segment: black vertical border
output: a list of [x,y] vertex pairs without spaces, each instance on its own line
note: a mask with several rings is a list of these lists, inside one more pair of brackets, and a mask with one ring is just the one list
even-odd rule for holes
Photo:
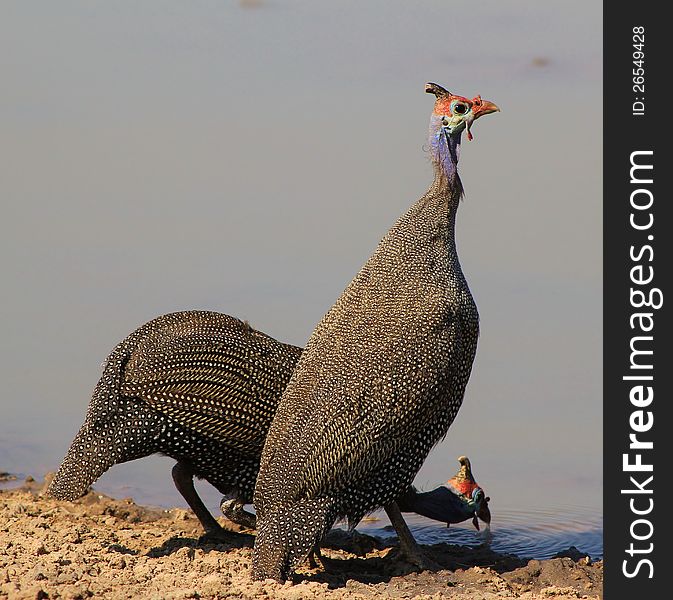
[[[643,0],[637,2],[603,2],[604,78],[604,141],[603,164],[604,190],[604,483],[604,572],[605,580],[604,597],[608,600],[650,598],[673,598],[673,585],[667,581],[673,573],[672,496],[668,493],[669,481],[673,480],[673,423],[672,414],[673,332],[670,315],[673,304],[673,287],[669,285],[673,269],[671,204],[673,200],[670,183],[673,171],[669,147],[673,106],[673,93],[665,89],[673,79],[673,28],[664,13],[665,3]],[[643,474],[623,472],[623,453],[629,452],[630,416],[636,408],[630,403],[629,392],[635,382],[622,380],[630,372],[631,338],[638,333],[630,327],[631,313],[652,309],[637,309],[630,306],[630,287],[635,287],[630,279],[631,268],[638,264],[654,266],[654,280],[651,285],[663,291],[663,307],[652,311],[654,317],[652,370],[654,399],[650,407],[654,417],[654,428],[638,437],[654,441],[653,451],[642,451],[643,461],[653,463],[652,494],[628,495],[620,491],[634,487],[628,478],[633,475],[642,482]],[[638,187],[630,182],[631,152],[653,150],[653,184],[646,186],[654,195],[652,228],[646,232],[635,231],[630,224],[630,195]],[[645,94],[633,91],[633,27],[645,27]],[[640,541],[632,538],[631,525],[638,518],[649,519],[653,527],[652,538]],[[648,243],[652,245],[653,260],[632,261],[629,253],[632,245],[637,249]],[[634,571],[639,558],[650,559],[653,565],[653,578],[648,565],[643,564],[635,577],[629,578],[623,573],[624,559],[629,560],[627,570]],[[641,516],[633,513],[628,501],[635,497],[636,508],[646,508],[650,496],[654,502],[652,513]],[[634,116],[632,103],[643,95],[645,99],[645,116]],[[627,552],[631,543],[640,550],[648,549],[650,541],[654,545],[651,552],[630,556]],[[642,523],[634,530],[643,536],[648,528]]]

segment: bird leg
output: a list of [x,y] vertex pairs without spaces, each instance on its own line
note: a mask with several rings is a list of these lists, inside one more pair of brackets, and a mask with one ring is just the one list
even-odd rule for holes
[[311,551],[308,557],[308,560],[310,568],[315,569],[319,566],[316,560],[317,557],[320,561],[320,562],[324,564],[323,556],[322,556],[319,543],[314,546],[314,547]]
[[230,495],[222,498],[220,505],[220,508],[225,517],[237,524],[250,529],[256,529],[256,515],[244,509],[244,503],[234,495]]
[[187,461],[178,461],[172,470],[172,475],[176,488],[184,498],[202,525],[205,531],[205,535],[201,536],[200,541],[220,541],[229,539],[226,533],[218,523],[206,507],[196,491],[193,482],[194,473]]
[[426,557],[420,547],[417,543],[403,518],[400,508],[395,501],[384,507],[384,509],[397,533],[400,545],[400,549],[402,554],[409,562],[423,570],[436,570],[440,568],[438,564]]

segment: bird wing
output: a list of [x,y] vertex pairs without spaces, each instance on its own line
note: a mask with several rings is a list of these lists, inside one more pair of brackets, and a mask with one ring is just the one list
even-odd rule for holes
[[[341,343],[342,336],[323,336],[320,341],[322,348],[307,348],[286,391],[267,439],[262,464],[264,479],[288,500],[319,494],[327,489],[352,488],[356,479],[365,479],[396,457],[400,450],[424,438],[423,434],[432,422],[437,422],[436,402],[442,402],[442,395],[436,388],[451,387],[449,366],[457,335],[448,328],[444,337],[434,340],[444,346],[438,354],[443,358],[431,366],[417,367],[422,361],[424,349],[422,339],[417,344],[409,343],[415,334],[410,330],[387,342],[373,335],[369,348],[358,347],[347,365],[341,365],[337,372],[319,358],[332,353],[326,347]],[[403,355],[389,346],[404,342],[409,353]],[[454,415],[447,414],[446,428],[438,427],[437,440],[445,431]],[[399,358],[393,361],[381,359],[390,356]]]
[[215,313],[180,313],[186,315],[183,319],[162,324],[140,340],[126,365],[121,390],[123,395],[140,399],[186,428],[242,451],[261,450],[278,401],[301,350],[278,342],[235,319]]

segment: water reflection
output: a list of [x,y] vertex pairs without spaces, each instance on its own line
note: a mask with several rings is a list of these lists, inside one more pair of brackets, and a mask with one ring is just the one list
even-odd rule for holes
[[[491,525],[490,548],[500,553],[510,553],[521,557],[542,559],[549,558],[573,545],[593,559],[603,558],[603,521],[593,508],[587,507],[562,505],[522,511],[516,509],[498,510]],[[483,544],[483,538],[469,523],[453,525],[449,528],[417,515],[405,514],[405,518],[417,539],[424,544],[445,543],[473,546]],[[362,521],[358,529],[371,535],[390,536],[395,535],[393,528],[388,523],[384,513],[377,513],[378,521]]]

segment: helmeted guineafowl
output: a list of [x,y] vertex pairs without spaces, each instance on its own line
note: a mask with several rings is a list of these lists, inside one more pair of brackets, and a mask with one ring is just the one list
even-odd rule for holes
[[[455,240],[455,217],[463,190],[457,170],[461,134],[480,116],[499,110],[493,103],[454,95],[436,84],[427,84],[426,91],[437,96],[430,124],[430,154],[436,175],[429,191],[404,214],[385,236],[374,253],[317,326],[282,397],[265,443],[254,497],[258,529],[253,558],[253,577],[283,580],[306,557],[338,518],[347,518],[352,528],[369,512],[384,505],[399,532],[403,521],[395,499],[408,489],[431,448],[446,434],[460,407],[476,351],[478,332],[478,313],[459,263]],[[409,549],[414,540],[408,532],[399,541]]]
[[401,512],[412,512],[434,520],[445,522],[449,525],[471,519],[475,528],[479,531],[479,518],[489,526],[491,519],[491,513],[488,505],[490,498],[486,496],[484,490],[478,485],[473,476],[469,459],[465,455],[458,458],[460,465],[458,473],[445,483],[428,492],[420,492],[412,485],[406,492],[396,500]]
[[173,470],[175,484],[201,522],[208,535],[219,536],[222,530],[194,490],[193,477],[204,478],[225,495],[221,507],[228,518],[242,525],[254,528],[254,516],[243,509],[243,504],[251,502],[262,448],[279,399],[301,354],[301,348],[281,343],[235,318],[215,312],[189,311],[161,316],[140,327],[116,347],[107,359],[102,376],[95,388],[84,422],[48,489],[48,493],[60,499],[73,500],[84,494],[92,483],[113,465],[158,453],[164,454],[178,461]]

